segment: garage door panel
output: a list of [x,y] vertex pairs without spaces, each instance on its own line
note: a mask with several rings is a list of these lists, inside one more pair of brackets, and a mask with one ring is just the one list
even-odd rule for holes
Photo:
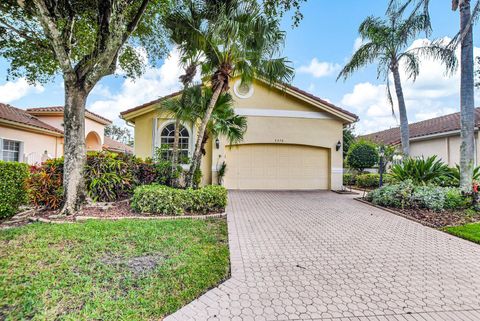
[[241,145],[238,147],[227,149],[227,171],[225,179],[226,188],[235,189],[328,189],[329,185],[329,177],[328,173],[329,163],[329,155],[327,149],[306,146],[292,145],[259,144],[257,145]]

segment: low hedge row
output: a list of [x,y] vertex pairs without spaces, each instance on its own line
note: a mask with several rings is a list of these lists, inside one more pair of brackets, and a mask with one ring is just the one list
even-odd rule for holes
[[212,185],[197,189],[178,189],[156,184],[139,186],[135,189],[131,203],[131,207],[135,212],[171,215],[183,215],[186,213],[204,213],[219,212],[225,209],[227,202],[227,192],[225,188],[221,186],[216,186]]
[[[355,185],[361,188],[375,188],[379,186],[380,176],[378,173],[367,173],[363,174],[357,174],[359,175],[351,174],[343,174],[343,186],[350,186]],[[395,182],[394,178],[389,174],[383,174],[383,184],[391,184]]]
[[403,208],[425,208],[435,211],[439,211],[451,209],[463,209],[469,206],[472,202],[471,198],[463,196],[461,192],[458,188],[436,186],[432,185],[416,186],[410,179],[397,184],[388,185],[370,192],[365,199],[375,204],[388,207]]
[[27,193],[25,183],[28,176],[28,165],[21,163],[0,161],[0,219],[8,218],[17,213],[19,206],[27,202]]

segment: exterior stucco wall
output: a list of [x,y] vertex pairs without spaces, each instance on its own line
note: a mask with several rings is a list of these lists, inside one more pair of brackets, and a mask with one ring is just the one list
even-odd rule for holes
[[0,127],[0,138],[5,139],[9,139],[22,142],[23,144],[23,149],[24,161],[30,164],[40,163],[45,150],[51,158],[61,157],[63,154],[63,138],[48,135],[40,133],[30,132],[23,129],[19,129],[1,126]]
[[[104,142],[104,131],[105,125],[102,124],[87,118],[85,120],[85,138],[91,131],[96,132],[100,138],[102,145]],[[59,116],[53,115],[38,115],[37,118],[46,123],[50,125],[63,131],[64,129],[63,125],[64,119],[63,121],[63,116],[57,115]]]
[[[411,156],[416,157],[429,157],[435,155],[442,159],[442,161],[452,167],[460,163],[460,151],[461,139],[458,134],[451,136],[427,139],[418,141],[412,141],[410,144],[411,152]],[[478,139],[478,133],[475,134],[476,144],[476,157],[475,162],[477,167],[479,164],[480,143]]]

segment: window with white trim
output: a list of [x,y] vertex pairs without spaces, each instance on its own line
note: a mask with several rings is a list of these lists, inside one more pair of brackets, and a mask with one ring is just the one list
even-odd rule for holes
[[12,140],[4,139],[3,138],[2,147],[2,160],[5,161],[12,161],[19,162],[20,158],[21,142]]
[[[166,154],[167,155],[163,156],[169,159],[173,156],[173,149],[175,130],[175,124],[171,123],[163,128],[161,133],[160,140],[161,145],[163,149],[165,149]],[[180,160],[188,158],[189,155],[190,137],[188,130],[184,126],[180,125],[179,138],[179,158]]]

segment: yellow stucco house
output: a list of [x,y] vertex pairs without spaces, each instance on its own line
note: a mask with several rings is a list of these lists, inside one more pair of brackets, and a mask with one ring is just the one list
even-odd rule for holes
[[[217,171],[224,161],[227,166],[224,184],[228,189],[303,190],[316,189],[339,189],[342,185],[343,162],[342,147],[343,126],[358,120],[357,116],[330,103],[292,86],[269,85],[261,80],[256,80],[249,86],[240,85],[240,80],[236,79],[232,83],[231,93],[234,98],[236,114],[248,116],[248,128],[244,139],[239,145],[229,146],[227,140],[221,137],[208,141],[206,148],[207,152],[202,161],[203,184],[215,184],[217,180]],[[173,141],[174,120],[158,110],[159,103],[180,93],[172,94],[122,112],[121,117],[135,128],[135,136],[134,153],[138,156],[144,158],[152,156],[156,147]],[[197,127],[193,124],[182,124],[181,135],[182,152],[189,155],[193,152]]]
[[[40,163],[49,158],[55,158],[63,156],[63,107],[59,106],[38,108],[22,109],[14,107],[10,105],[0,103],[0,160],[24,162],[31,164]],[[100,151],[103,149],[119,152],[131,152],[131,148],[104,135],[105,126],[111,124],[111,121],[87,110],[85,122],[86,146],[88,151]]]

